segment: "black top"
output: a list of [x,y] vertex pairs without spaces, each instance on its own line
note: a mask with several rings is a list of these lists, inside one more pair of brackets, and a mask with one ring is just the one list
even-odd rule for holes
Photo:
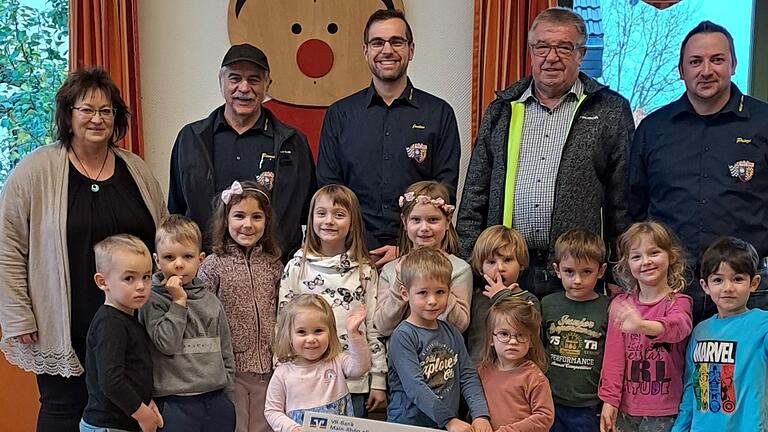
[[317,164],[317,179],[320,186],[336,183],[346,185],[355,192],[360,202],[366,230],[366,243],[370,248],[397,238],[400,218],[398,199],[412,183],[423,180],[436,180],[448,186],[454,204],[459,172],[460,144],[456,119],[452,108],[443,100],[415,88],[409,80],[404,92],[388,106],[377,93],[373,85],[331,105],[325,115]]
[[[155,223],[123,159],[115,156],[115,171],[112,177],[106,180],[96,182],[84,176],[70,162],[69,173],[67,223],[67,248],[70,276],[71,332],[72,338],[85,338],[92,318],[97,310],[104,301],[104,294],[95,284],[93,277],[95,273],[95,258],[93,248],[96,243],[114,234],[127,233],[137,236],[148,246],[150,252],[154,251]],[[99,192],[93,192],[91,188],[94,183],[99,186]]]
[[634,220],[654,219],[666,224],[675,232],[692,260],[698,260],[700,255],[715,238],[722,235],[736,236],[750,241],[762,257],[768,255],[768,104],[742,94],[736,86],[732,85],[730,99],[724,108],[714,115],[702,116],[696,113],[686,95],[653,113],[640,123],[631,148],[629,169],[629,215]]
[[140,325],[135,317],[110,306],[102,305],[94,317],[87,336],[86,379],[88,394],[88,402],[83,415],[84,421],[93,426],[138,431],[140,430],[138,422],[130,416],[143,404],[149,404],[153,387],[153,366],[148,336],[144,328]]
[[223,110],[218,113],[214,126],[213,160],[216,192],[221,191],[230,187],[234,180],[240,181],[247,180],[258,181],[271,190],[271,183],[264,184],[259,176],[263,173],[270,173],[274,179],[274,136],[272,128],[267,117],[262,113],[256,123],[249,129],[239,134],[224,120]]
[[[266,117],[265,121],[274,135],[273,144],[277,155],[274,168],[274,184],[271,196],[271,206],[277,222],[275,229],[277,241],[283,252],[285,262],[299,246],[303,238],[302,224],[306,222],[310,199],[317,187],[312,155],[304,134],[284,124],[267,109],[262,106],[262,115]],[[213,161],[214,127],[217,118],[224,109],[223,104],[205,118],[186,125],[180,130],[171,153],[168,205],[169,213],[183,214],[195,221],[203,229],[204,249],[210,251],[211,240],[208,228],[210,224],[216,193]]]

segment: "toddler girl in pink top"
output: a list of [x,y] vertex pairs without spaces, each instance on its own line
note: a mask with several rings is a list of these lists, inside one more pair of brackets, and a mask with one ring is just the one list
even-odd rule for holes
[[618,295],[611,304],[604,357],[598,394],[604,404],[601,416],[601,432],[649,430],[662,432],[671,430],[682,395],[682,382],[686,344],[692,329],[691,298],[679,292],[685,287],[684,274],[686,263],[680,246],[666,227],[656,222],[640,222],[632,225],[619,239],[620,259],[614,271],[628,293]]
[[273,352],[280,363],[275,370],[268,387],[265,405],[265,418],[275,432],[300,432],[305,412],[318,412],[350,416],[354,415],[351,396],[345,379],[360,377],[369,371],[371,363],[371,353],[365,337],[360,329],[366,315],[365,309],[359,303],[352,306],[346,318],[346,327],[349,352],[342,352],[332,308],[321,296],[314,294],[302,294],[293,298],[279,313]]

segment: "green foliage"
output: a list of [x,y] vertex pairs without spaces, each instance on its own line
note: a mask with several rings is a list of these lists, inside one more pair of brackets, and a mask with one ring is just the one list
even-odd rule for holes
[[0,0],[0,187],[4,182],[9,173],[22,157],[36,148],[52,142],[55,132],[53,117],[56,92],[66,77],[68,64],[68,0],[45,0],[46,6],[40,9],[25,4],[19,0]]

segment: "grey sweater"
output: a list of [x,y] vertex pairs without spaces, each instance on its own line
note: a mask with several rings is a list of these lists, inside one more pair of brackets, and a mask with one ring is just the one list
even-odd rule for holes
[[[620,95],[580,72],[579,78],[583,84],[586,97],[576,113],[562,152],[557,178],[550,234],[550,258],[555,241],[562,233],[575,228],[584,228],[603,235],[606,242],[611,246],[627,225],[626,182],[626,153],[634,131],[634,124],[628,101]],[[472,153],[458,214],[457,226],[460,242],[458,256],[469,259],[475,243],[482,230],[489,226],[502,223],[509,125],[511,113],[511,102],[519,99],[531,83],[532,78],[528,77],[497,93],[497,99],[490,104],[484,115],[479,129],[477,141]]]
[[232,399],[234,388],[234,378],[235,368],[229,329],[221,303],[215,295],[204,287],[200,280],[196,278],[184,287],[188,297],[186,308],[174,303],[164,285],[160,284],[163,279],[163,274],[159,272],[152,276],[152,294],[140,313],[140,320],[145,326],[153,345],[152,353],[154,368],[154,384],[153,397],[176,395],[191,395],[224,389]]

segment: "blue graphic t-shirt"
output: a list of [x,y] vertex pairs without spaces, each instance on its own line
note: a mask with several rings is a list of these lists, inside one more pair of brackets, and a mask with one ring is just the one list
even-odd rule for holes
[[472,418],[489,415],[482,388],[476,371],[472,364],[460,333],[454,326],[438,320],[438,329],[429,329],[418,327],[406,321],[401,322],[391,336],[388,352],[390,400],[388,406],[387,421],[430,428],[443,427],[450,420],[458,416],[460,397],[464,397],[469,407]]
[[683,398],[673,431],[768,431],[768,395],[765,390],[768,385],[768,311],[752,310],[738,315],[726,318],[712,317],[699,324],[693,331],[686,355],[686,366]]

